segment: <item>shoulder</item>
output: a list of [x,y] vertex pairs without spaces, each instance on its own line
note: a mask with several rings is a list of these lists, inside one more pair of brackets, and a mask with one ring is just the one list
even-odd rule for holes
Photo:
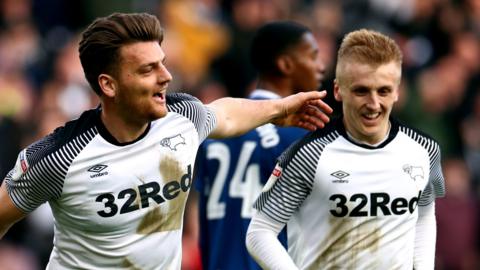
[[183,93],[170,93],[166,95],[166,102],[167,108],[169,112],[177,113],[186,117],[193,121],[196,119],[210,117],[211,114],[213,114],[210,109],[206,106],[197,98],[189,94]]
[[170,93],[166,95],[166,100],[167,108],[169,112],[176,113],[184,117],[193,123],[199,135],[200,141],[203,141],[210,133],[214,128],[216,124],[216,118],[214,113],[211,109],[206,106],[197,98],[185,93]]
[[71,121],[60,127],[47,136],[35,142],[20,152],[17,159],[15,166],[7,176],[7,183],[12,199],[19,208],[26,212],[30,212],[44,202],[53,198],[58,198],[61,194],[64,179],[73,160],[84,147],[94,138],[97,133],[95,117],[99,112],[87,111],[76,120]]
[[411,127],[403,123],[396,119],[392,119],[392,125],[394,125],[398,126],[398,130],[405,135],[415,142],[420,145],[430,153],[432,152],[436,152],[440,150],[440,147],[438,143],[434,138],[420,130],[413,127]]
[[168,93],[166,96],[166,100],[167,106],[172,106],[184,103],[195,103],[202,104],[202,102],[197,98],[189,94],[185,93]]
[[279,158],[279,162],[283,165],[291,161],[294,157],[298,155],[303,156],[308,156],[309,159],[313,158],[317,158],[321,155],[323,151],[326,146],[334,141],[340,136],[340,132],[338,130],[338,125],[337,121],[341,121],[339,119],[328,124],[322,129],[317,129],[316,131],[308,133],[285,150],[283,154]]
[[34,163],[40,159],[58,150],[69,143],[73,143],[76,145],[72,148],[80,148],[93,139],[98,132],[96,126],[99,110],[90,110],[85,112],[77,119],[68,122],[63,126],[56,128],[53,132],[28,146],[25,150],[26,152],[26,156]]
[[65,125],[54,130],[53,134],[59,143],[64,143],[68,142],[77,137],[82,135],[91,138],[97,133],[97,124],[99,120],[100,109],[93,109],[83,112],[80,117],[74,120],[65,123]]

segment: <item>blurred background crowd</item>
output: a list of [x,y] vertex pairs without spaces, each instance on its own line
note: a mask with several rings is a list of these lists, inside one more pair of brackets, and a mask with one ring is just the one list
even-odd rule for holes
[[[97,106],[98,100],[87,84],[78,57],[77,46],[81,30],[95,18],[115,12],[148,12],[158,16],[165,30],[164,48],[168,67],[174,78],[169,90],[187,92],[206,102],[225,96],[243,97],[255,88],[255,74],[249,62],[248,51],[251,38],[255,30],[264,23],[274,20],[294,20],[309,26],[313,31],[320,47],[320,56],[327,66],[327,77],[322,87],[329,91],[328,102],[339,112],[339,106],[333,99],[332,90],[336,53],[340,39],[347,32],[361,28],[375,29],[389,35],[399,43],[404,54],[403,76],[400,99],[393,112],[404,122],[433,136],[441,144],[444,175],[446,179],[447,197],[437,200],[437,215],[438,229],[436,269],[479,269],[480,207],[480,0],[191,0],[87,0],[77,1],[55,0],[0,0],[0,180],[12,167],[20,150],[69,120],[75,118],[84,110]],[[46,204],[14,226],[0,243],[0,270],[31,270],[44,269],[51,249],[53,224],[51,214]],[[186,213],[183,269],[200,269],[197,236],[196,206],[192,203]]]

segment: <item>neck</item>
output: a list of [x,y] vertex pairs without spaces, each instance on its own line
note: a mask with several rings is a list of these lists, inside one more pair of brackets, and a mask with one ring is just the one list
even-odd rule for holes
[[280,96],[283,97],[293,94],[293,89],[290,89],[282,79],[269,80],[263,79],[259,79],[257,86],[258,89],[263,89],[268,90],[274,92]]
[[144,133],[148,126],[148,122],[142,123],[139,121],[130,121],[118,113],[109,112],[108,108],[102,107],[101,118],[102,123],[111,135],[120,143],[126,143],[134,141],[138,138]]
[[388,125],[388,126],[383,136],[379,136],[378,138],[367,138],[369,137],[363,138],[358,138],[355,136],[346,128],[346,132],[348,137],[355,142],[361,144],[363,144],[375,147],[381,144],[386,141],[390,133],[391,128],[391,124],[389,120]]

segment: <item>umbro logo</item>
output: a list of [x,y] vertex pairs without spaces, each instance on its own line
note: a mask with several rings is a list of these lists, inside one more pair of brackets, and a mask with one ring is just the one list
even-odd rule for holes
[[350,176],[350,174],[341,170],[331,173],[330,175],[336,178],[332,180],[332,183],[347,183],[350,181],[347,179],[343,179],[345,178],[349,176]]
[[101,164],[98,164],[91,167],[86,171],[94,173],[96,173],[91,175],[90,174],[90,178],[94,178],[106,175],[108,175],[108,173],[107,171],[103,171],[109,166]]

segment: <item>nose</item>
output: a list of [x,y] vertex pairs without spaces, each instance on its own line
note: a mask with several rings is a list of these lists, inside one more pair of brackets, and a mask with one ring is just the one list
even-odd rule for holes
[[158,72],[158,76],[157,77],[160,84],[167,83],[168,83],[172,80],[172,76],[170,72],[168,70],[165,65],[161,64]]
[[323,73],[324,74],[326,70],[326,66],[323,60],[318,57],[317,58],[316,64],[317,68],[317,72],[321,74],[323,77]]
[[367,108],[372,110],[376,110],[380,108],[380,98],[376,92],[371,92],[368,96],[367,105],[366,103]]

